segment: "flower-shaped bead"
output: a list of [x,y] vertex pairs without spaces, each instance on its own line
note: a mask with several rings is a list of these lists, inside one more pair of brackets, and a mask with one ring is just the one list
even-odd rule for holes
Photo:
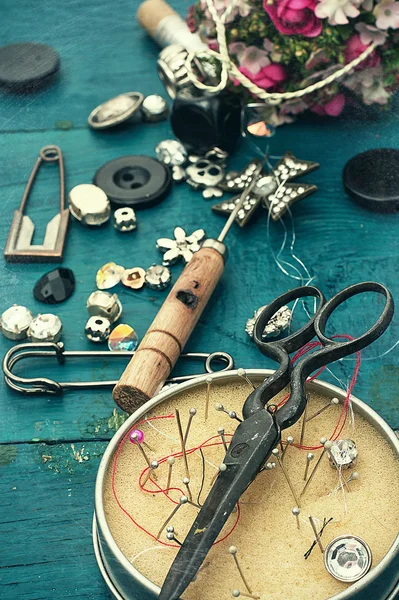
[[201,229],[194,231],[191,235],[187,236],[186,232],[180,227],[175,227],[174,234],[175,239],[161,238],[157,240],[156,247],[164,254],[163,261],[163,266],[169,266],[177,262],[182,258],[186,264],[190,261],[194,253],[198,251],[201,247],[201,243],[206,236],[205,230]]

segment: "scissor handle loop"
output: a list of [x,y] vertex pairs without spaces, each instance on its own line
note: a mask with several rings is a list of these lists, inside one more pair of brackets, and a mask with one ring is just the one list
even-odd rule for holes
[[[321,308],[324,304],[325,300],[324,296],[318,288],[311,286],[302,286],[290,290],[284,293],[267,305],[258,317],[255,323],[253,336],[258,349],[264,354],[269,356],[274,346],[282,347],[288,354],[297,350],[309,341],[314,335],[314,324],[316,316]],[[262,334],[267,324],[276,312],[285,305],[292,301],[306,297],[313,297],[319,299],[319,305],[315,313],[303,327],[281,340],[267,342],[262,340]]]
[[[338,345],[343,352],[343,357],[366,347],[379,338],[384,332],[392,319],[394,311],[394,301],[392,296],[388,289],[383,285],[377,282],[372,282],[368,281],[355,284],[346,288],[338,293],[326,303],[316,315],[314,326],[317,336],[323,345],[331,348]],[[368,292],[380,294],[385,297],[385,304],[381,314],[370,329],[360,336],[352,340],[344,341],[340,340],[338,341],[326,336],[325,332],[328,320],[337,307],[353,296]]]

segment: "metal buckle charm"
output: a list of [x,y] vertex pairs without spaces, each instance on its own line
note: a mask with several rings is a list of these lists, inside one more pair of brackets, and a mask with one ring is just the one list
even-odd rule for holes
[[[15,211],[4,253],[5,259],[9,262],[45,262],[61,260],[66,236],[69,218],[69,211],[65,206],[65,181],[63,157],[60,149],[57,145],[44,146],[40,151],[38,158],[27,183],[19,209]],[[31,244],[35,226],[31,219],[23,213],[37,174],[43,162],[55,162],[58,161],[60,177],[60,211],[48,222],[43,244],[39,245]]]

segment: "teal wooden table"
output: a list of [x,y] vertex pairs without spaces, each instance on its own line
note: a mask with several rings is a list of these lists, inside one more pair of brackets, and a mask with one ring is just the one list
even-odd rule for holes
[[[1,44],[27,40],[48,43],[57,49],[62,59],[60,77],[48,88],[29,95],[0,94],[0,247],[4,247],[10,223],[39,149],[46,144],[59,144],[64,152],[68,188],[91,181],[96,168],[109,160],[129,153],[153,155],[156,143],[171,136],[169,123],[130,126],[120,131],[97,133],[87,129],[87,116],[94,106],[118,93],[133,90],[165,94],[154,67],[158,50],[135,23],[137,3],[124,0],[113,3],[98,0],[33,3],[29,0],[3,0],[0,27]],[[63,398],[21,396],[8,390],[2,381],[0,395],[1,424],[0,433],[0,597],[9,600],[53,600],[57,598],[101,599],[109,597],[94,560],[91,536],[94,484],[100,456],[124,417],[115,407],[110,392],[67,393]],[[346,119],[322,122],[303,122],[280,129],[272,141],[271,154],[280,155],[289,148],[300,158],[318,160],[322,168],[306,178],[320,187],[318,192],[292,209],[297,239],[295,250],[327,295],[359,280],[374,279],[388,285],[397,299],[399,295],[397,272],[399,251],[397,215],[374,215],[349,202],[341,186],[341,169],[352,154],[372,147],[399,147],[398,107],[372,121]],[[138,230],[122,236],[109,224],[93,231],[71,221],[63,264],[75,270],[77,290],[67,302],[54,308],[64,323],[64,341],[67,349],[92,349],[83,332],[86,316],[85,299],[95,288],[95,272],[110,259],[125,266],[147,266],[161,259],[154,245],[157,238],[171,236],[176,224],[190,231],[204,225],[209,236],[217,235],[224,219],[213,214],[201,195],[183,186],[175,187],[167,199],[155,209],[138,211]],[[236,365],[246,367],[274,366],[258,353],[244,331],[246,319],[260,306],[296,284],[275,266],[270,248],[279,249],[284,231],[275,223],[268,242],[265,212],[260,214],[249,227],[228,237],[230,257],[222,280],[187,347],[193,351],[227,350],[235,357]],[[399,364],[395,350],[378,359],[372,359],[392,347],[399,338],[399,320],[396,316],[388,333],[365,354],[355,393],[378,411],[395,428],[399,428]],[[51,265],[6,265],[1,258],[0,312],[17,302],[37,313],[45,309],[33,299],[32,287],[40,275],[51,269]],[[142,337],[166,295],[146,289],[138,294],[122,288],[119,292],[124,308],[123,322],[130,323]],[[36,242],[43,234],[45,225],[55,212],[56,192],[52,171],[42,172],[30,202],[29,213],[38,227]],[[60,377],[116,378],[124,365],[87,364],[80,367],[46,368],[46,374]],[[355,333],[367,327],[373,317],[373,307],[359,302],[351,304],[333,328],[338,332]],[[331,367],[334,373],[345,385],[353,370],[353,361],[344,361]],[[241,166],[251,157],[244,146],[234,159]],[[0,351],[3,355],[13,343],[1,337]],[[184,12],[188,3],[176,0],[174,6]],[[176,280],[180,267],[173,267],[173,276]],[[44,372],[35,366],[31,373]]]

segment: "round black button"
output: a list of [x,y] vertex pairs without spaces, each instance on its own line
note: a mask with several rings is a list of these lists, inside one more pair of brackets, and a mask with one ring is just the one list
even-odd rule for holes
[[172,179],[170,169],[153,158],[133,155],[119,158],[111,161],[102,166],[94,175],[93,182],[105,192],[112,204],[119,206],[131,206],[136,208],[153,206],[165,198],[172,185]]
[[60,62],[59,56],[53,48],[43,44],[29,42],[8,45],[0,48],[0,84],[9,88],[26,91],[30,88],[35,89],[47,81],[49,77],[58,71]]
[[373,149],[357,155],[348,161],[344,168],[343,175],[343,182],[346,190],[353,200],[364,207],[377,212],[399,212],[399,150],[393,149]]

